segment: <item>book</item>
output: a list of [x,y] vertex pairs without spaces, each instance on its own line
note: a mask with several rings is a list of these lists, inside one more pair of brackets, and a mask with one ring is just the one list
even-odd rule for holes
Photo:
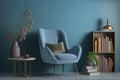
[[110,49],[112,53],[114,50],[113,45],[112,38],[110,38]]
[[112,58],[109,57],[108,60],[108,72],[112,72],[113,66],[113,62]]
[[97,69],[82,69],[82,72],[97,72]]
[[88,72],[80,72],[80,74],[87,75],[91,76],[100,75],[100,72],[90,72],[92,73]]
[[97,52],[98,51],[97,47],[98,45],[98,41],[96,39],[94,42],[94,51]]
[[86,66],[83,68],[88,69],[97,69],[97,66]]
[[97,72],[98,70],[97,66],[83,66],[82,70],[80,71],[85,72]]
[[98,44],[98,52],[101,52],[102,51],[101,47],[102,49],[101,45],[102,43],[101,42],[102,40],[100,36],[98,38],[97,36]]

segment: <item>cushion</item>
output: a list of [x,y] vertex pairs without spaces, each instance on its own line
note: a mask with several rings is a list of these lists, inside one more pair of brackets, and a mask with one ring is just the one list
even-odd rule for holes
[[76,60],[77,58],[77,56],[73,54],[67,53],[63,53],[65,54],[55,54],[55,57],[59,60]]
[[65,50],[63,42],[61,42],[57,44],[52,44],[48,43],[44,44],[47,46],[45,47],[49,47],[53,53],[61,53],[65,52]]

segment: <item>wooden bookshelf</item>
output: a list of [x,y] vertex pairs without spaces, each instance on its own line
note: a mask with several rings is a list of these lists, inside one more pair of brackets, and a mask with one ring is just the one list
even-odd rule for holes
[[98,56],[98,71],[103,72],[114,72],[115,70],[115,32],[101,31],[93,31],[93,53],[97,54]]

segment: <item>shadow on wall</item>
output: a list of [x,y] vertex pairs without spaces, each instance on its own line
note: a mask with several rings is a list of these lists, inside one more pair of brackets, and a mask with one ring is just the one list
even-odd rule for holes
[[43,63],[42,59],[41,58],[39,44],[38,40],[38,36],[37,32],[33,33],[32,33],[28,35],[27,34],[27,39],[23,42],[21,42],[20,47],[21,47],[21,51],[23,54],[20,55],[24,55],[24,53],[28,53],[33,57],[37,58],[35,59],[37,60],[33,61],[32,65],[33,69],[32,71],[36,73],[37,72],[38,73],[42,73],[40,74],[44,73],[51,72],[51,69],[53,72],[53,65],[51,65]]
[[[85,36],[82,41],[84,42],[79,43],[82,47],[82,54],[80,60],[78,64],[79,68],[78,69],[82,68],[85,64],[86,63],[85,60],[85,55],[90,51],[94,51],[92,50],[93,48],[93,43],[92,32],[88,32]],[[97,26],[95,28],[96,31],[101,31],[102,29],[102,20],[100,19],[98,19],[97,24],[96,22]],[[93,29],[93,31],[94,31],[94,30]]]
[[[6,32],[5,34],[6,30],[6,25],[5,27],[4,22],[3,24],[1,20],[0,24],[1,28],[0,26],[0,72],[8,72],[10,67],[12,69],[12,66],[9,66],[9,69],[7,65],[11,65],[8,63],[7,57],[8,59],[10,52],[9,54],[10,50],[10,45],[12,44],[8,43],[10,42],[6,40]],[[12,71],[13,70],[11,70],[11,71]]]
[[36,72],[43,72],[43,65],[42,67],[43,63],[41,59],[39,48],[39,46],[37,32],[35,33],[30,33],[27,35],[27,39],[19,44],[19,45],[21,49],[21,54],[22,52],[21,56],[22,56],[26,53],[31,54],[29,55],[36,58],[36,60],[32,62],[32,64],[33,70],[31,71]]
[[101,19],[98,19],[97,23],[95,24],[97,25],[95,30],[100,31],[102,30],[102,25],[103,23]]
[[82,54],[80,59],[78,63],[78,66],[79,72],[83,66],[84,66],[86,62],[85,61],[85,55],[89,52],[87,51],[92,51],[92,32],[90,32],[86,34],[82,41],[84,41],[80,43],[82,44],[80,44],[82,48]]

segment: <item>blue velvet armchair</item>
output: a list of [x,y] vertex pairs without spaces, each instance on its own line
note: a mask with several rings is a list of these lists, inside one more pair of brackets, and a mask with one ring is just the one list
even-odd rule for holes
[[[39,28],[38,31],[38,36],[40,51],[41,57],[43,61],[43,62],[51,64],[55,65],[54,66],[54,75],[56,71],[56,64],[62,64],[62,71],[64,71],[64,64],[67,64],[74,63],[74,66],[77,73],[78,73],[77,65],[76,64],[80,59],[82,51],[82,50],[81,46],[77,45],[76,45],[71,48],[69,48],[66,34],[63,30],[57,29],[47,29]],[[45,47],[47,46],[45,44],[47,43],[56,44],[60,42],[63,42],[64,44],[65,52],[63,53],[58,53],[60,54],[56,53],[58,54],[53,53],[49,47]]]

